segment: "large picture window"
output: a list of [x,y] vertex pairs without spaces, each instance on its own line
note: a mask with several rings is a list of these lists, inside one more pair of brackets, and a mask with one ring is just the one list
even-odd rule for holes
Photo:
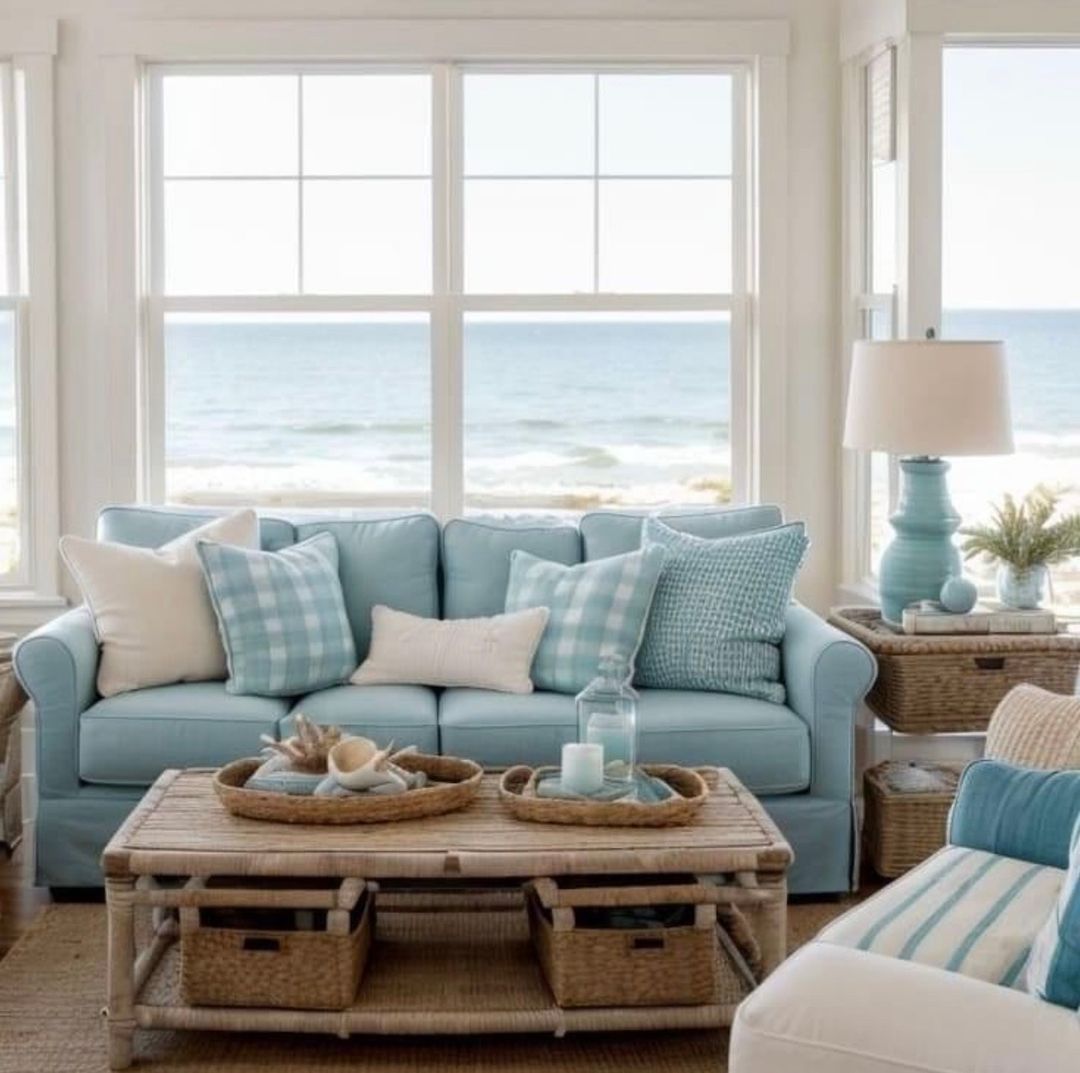
[[726,501],[743,480],[741,451],[733,445],[733,375],[744,354],[747,254],[746,75],[742,68],[437,67],[409,69],[361,67],[156,67],[148,74],[148,218],[143,481],[151,498],[191,502],[432,506],[444,514],[470,507],[518,508]]
[[[1080,49],[1067,47],[949,47],[944,53],[943,268],[942,335],[947,338],[1004,339],[1008,352],[1016,453],[1002,458],[954,459],[950,485],[956,505],[966,520],[984,519],[1004,492],[1022,495],[1041,483],[1063,491],[1065,509],[1080,510],[1080,279],[1076,270],[1080,245],[1080,113]],[[1075,565],[1055,568],[1055,602],[1080,609],[1080,574]]]

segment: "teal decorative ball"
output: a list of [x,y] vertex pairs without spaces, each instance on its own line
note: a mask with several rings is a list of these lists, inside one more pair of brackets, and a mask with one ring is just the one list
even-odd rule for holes
[[944,609],[952,613],[963,614],[968,612],[976,605],[978,593],[976,585],[968,579],[961,576],[955,576],[948,579],[942,587],[939,598],[940,602]]

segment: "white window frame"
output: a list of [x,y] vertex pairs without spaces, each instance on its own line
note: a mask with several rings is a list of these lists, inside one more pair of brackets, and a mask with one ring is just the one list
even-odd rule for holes
[[[146,69],[158,64],[231,63],[307,66],[320,63],[421,66],[435,69],[433,122],[457,126],[449,145],[460,140],[460,95],[453,88],[455,70],[502,63],[560,68],[657,67],[745,69],[744,125],[735,133],[746,149],[746,179],[734,189],[736,225],[746,239],[736,257],[731,296],[641,295],[463,295],[460,290],[461,266],[450,264],[449,229],[460,229],[460,198],[435,199],[435,290],[432,296],[245,298],[244,308],[427,310],[432,314],[433,475],[431,508],[443,518],[460,512],[464,503],[460,318],[466,311],[711,310],[730,312],[732,363],[732,461],[739,499],[783,498],[785,465],[786,265],[786,58],[790,30],[783,20],[735,21],[673,18],[646,20],[385,20],[372,19],[197,22],[186,20],[135,20],[108,26],[99,47],[106,68],[107,179],[111,193],[108,252],[110,358],[114,362],[113,486],[118,498],[160,500],[163,489],[161,361],[160,310],[145,303],[162,300],[152,292],[148,248],[158,222],[146,193],[153,154],[146,153]],[[454,190],[455,153],[434,162],[433,182]],[[170,298],[168,309],[193,308],[186,298]],[[217,296],[209,303],[224,312],[231,300]]]
[[20,556],[15,570],[0,578],[0,610],[6,626],[20,630],[31,627],[51,616],[60,605],[57,545],[59,527],[58,408],[54,156],[54,101],[53,70],[58,40],[56,20],[0,20],[0,56],[6,66],[3,89],[5,169],[9,180],[7,206],[9,234],[17,240],[9,244],[8,277],[11,285],[0,306],[15,314],[16,452]]

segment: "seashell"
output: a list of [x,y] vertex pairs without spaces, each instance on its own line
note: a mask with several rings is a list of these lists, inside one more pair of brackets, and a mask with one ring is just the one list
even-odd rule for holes
[[383,787],[388,788],[379,792],[399,792],[408,788],[408,782],[387,763],[393,749],[393,743],[384,749],[379,749],[375,743],[369,739],[360,737],[350,737],[342,740],[331,749],[327,757],[328,769],[340,785],[352,790],[372,790]]

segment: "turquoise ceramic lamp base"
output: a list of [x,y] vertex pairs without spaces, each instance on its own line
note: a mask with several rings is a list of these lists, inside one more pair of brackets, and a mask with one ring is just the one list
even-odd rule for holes
[[879,573],[879,587],[883,618],[890,623],[900,624],[904,607],[919,600],[937,600],[945,580],[962,572],[959,551],[951,540],[961,521],[949,498],[946,475],[950,466],[944,460],[933,458],[904,458],[898,463],[902,474],[901,490],[897,510],[889,519],[897,535],[883,553]]

